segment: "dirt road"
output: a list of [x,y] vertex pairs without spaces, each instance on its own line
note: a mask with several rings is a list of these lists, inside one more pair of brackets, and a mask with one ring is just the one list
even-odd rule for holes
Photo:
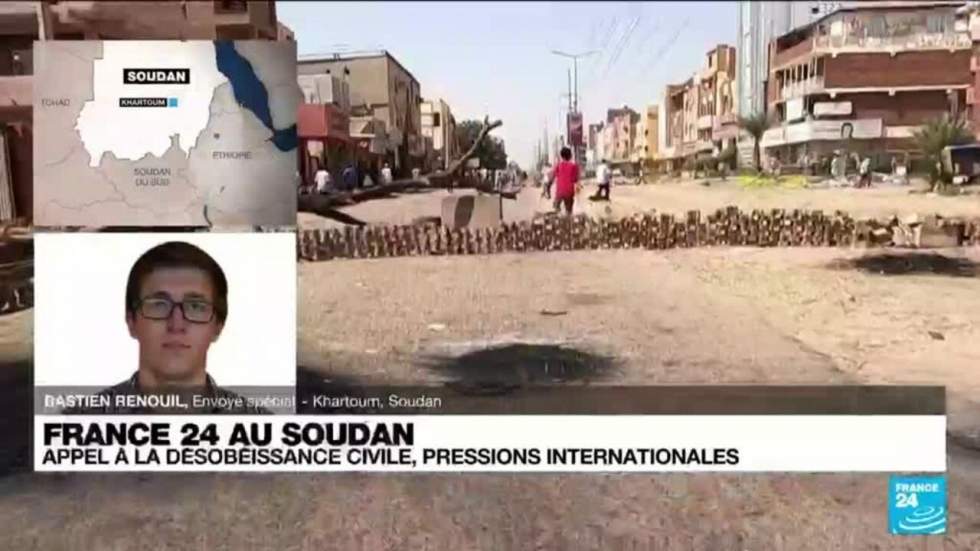
[[[980,325],[973,313],[980,305],[979,252],[946,251],[946,259],[860,260],[867,253],[832,249],[707,249],[658,252],[620,251],[330,262],[300,265],[300,363],[353,380],[437,381],[443,375],[431,369],[429,359],[506,342],[559,343],[618,360],[609,380],[632,383],[703,382],[905,382],[947,384],[950,392],[949,531],[943,549],[980,549],[980,454],[970,448],[978,417]],[[886,475],[533,475],[294,475],[10,476],[0,480],[0,549],[157,548],[162,540],[175,548],[383,549],[387,548],[546,549],[924,549],[922,539],[887,537]]]

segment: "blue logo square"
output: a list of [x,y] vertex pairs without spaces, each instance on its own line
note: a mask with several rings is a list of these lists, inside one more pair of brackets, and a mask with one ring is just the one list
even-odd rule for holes
[[891,534],[909,535],[945,534],[947,513],[946,481],[944,476],[891,476],[889,480],[889,530]]
[[168,107],[177,107],[178,105],[178,99],[173,97],[168,99]]

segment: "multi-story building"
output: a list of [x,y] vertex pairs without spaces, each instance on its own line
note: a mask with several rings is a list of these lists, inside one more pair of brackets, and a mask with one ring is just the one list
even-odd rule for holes
[[706,54],[706,66],[682,84],[667,85],[664,99],[665,135],[665,148],[662,154],[669,170],[677,170],[682,165],[696,159],[719,155],[725,148],[734,146],[738,135],[736,103],[736,83],[735,78],[736,62],[735,49],[727,45],[719,45]]
[[297,129],[300,153],[298,161],[303,184],[309,186],[313,184],[314,176],[318,169],[323,168],[338,178],[344,165],[354,158],[354,142],[351,138],[350,105],[349,85],[345,80],[335,75],[300,75],[297,80],[305,98],[297,111]]
[[960,28],[966,27],[971,41],[973,45],[970,66],[971,76],[970,87],[967,92],[966,118],[971,124],[975,139],[980,141],[980,2],[971,2],[957,10],[958,18],[957,20]]
[[278,26],[278,33],[277,31],[278,40],[283,41],[295,41],[295,33],[286,25],[279,21]]
[[421,95],[419,81],[387,51],[373,52],[356,52],[300,56],[298,63],[299,75],[330,74],[341,75],[350,83],[352,114],[358,116],[371,115],[385,123],[388,137],[388,144],[394,171],[401,175],[407,174],[413,167],[421,167],[424,160],[424,144],[421,132]]
[[595,124],[588,125],[587,160],[587,167],[593,170],[602,159],[604,154],[603,139],[603,135],[604,123],[600,122]]
[[735,47],[720,45],[707,54],[707,67],[699,74],[698,141],[710,141],[712,145],[711,150],[714,155],[718,155],[727,148],[735,146],[738,135],[737,114],[736,55]]
[[0,2],[0,132],[0,220],[16,217],[32,218],[33,159],[32,108],[33,40],[135,39],[276,39],[280,33],[274,1],[247,1],[182,2],[160,1],[83,2],[16,2]]
[[686,138],[689,133],[689,119],[692,115],[688,109],[691,103],[688,97],[696,95],[697,91],[692,85],[693,79],[683,83],[666,86],[663,102],[664,110],[664,146],[660,152],[665,164],[665,169],[672,172],[680,169],[685,158],[694,153],[693,146]]
[[456,136],[456,121],[448,104],[441,99],[426,101],[421,103],[421,131],[423,136],[431,141],[431,146],[434,157],[432,167],[426,167],[444,169],[448,168],[453,160],[462,154],[458,150]]
[[[838,8],[842,2],[812,1],[740,1],[737,25],[737,39],[738,59],[736,79],[737,85],[737,116],[747,117],[755,113],[764,112],[766,108],[766,87],[769,74],[769,44],[775,37],[784,35],[793,29],[807,24]],[[738,141],[740,165],[750,166],[753,161],[752,156],[753,145],[751,137],[744,136]]]
[[608,109],[603,134],[603,156],[610,165],[622,165],[629,164],[636,136],[636,126],[641,116],[635,111],[626,106],[621,108]]
[[920,125],[946,114],[957,115],[966,112],[968,90],[975,80],[971,72],[972,43],[964,21],[957,21],[956,10],[966,2],[858,2],[842,6],[835,12],[773,40],[766,106],[778,124],[763,135],[762,146],[767,156],[774,156],[784,163],[797,163],[805,153],[811,159],[830,156],[836,149],[871,157],[883,164],[898,156],[902,162],[917,155],[913,134]]
[[633,163],[650,169],[658,158],[659,146],[659,108],[655,105],[648,105],[639,118],[636,128],[633,152],[631,158]]

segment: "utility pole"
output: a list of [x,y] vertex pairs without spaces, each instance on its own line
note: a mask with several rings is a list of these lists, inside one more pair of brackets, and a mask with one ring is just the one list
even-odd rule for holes
[[[572,59],[573,60],[574,82],[574,97],[573,102],[571,105],[572,111],[577,113],[579,100],[577,76],[577,60],[581,57],[587,57],[599,52],[595,50],[574,54],[567,53],[562,51],[552,50],[553,54]],[[572,93],[572,87],[570,82],[569,88],[569,92]]]
[[568,90],[569,108],[569,112],[572,113],[576,112],[575,104],[577,104],[577,99],[574,98],[572,90],[572,77],[571,70],[568,70]]
[[[577,74],[577,62],[578,58],[592,55],[599,52],[594,50],[580,53],[572,54],[557,50],[552,50],[553,54],[573,59],[574,85],[573,89],[572,76],[570,72],[568,85],[569,91],[569,113],[578,115],[579,100]],[[581,159],[583,151],[579,144],[571,144],[570,128],[565,128],[569,134],[568,138],[569,144],[573,147],[574,157],[577,162],[581,162]]]

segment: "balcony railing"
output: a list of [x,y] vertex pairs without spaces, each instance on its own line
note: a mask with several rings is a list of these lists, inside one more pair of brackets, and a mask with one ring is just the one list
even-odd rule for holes
[[787,100],[802,97],[808,95],[822,93],[825,88],[824,76],[818,76],[783,86],[780,92],[780,99]]
[[949,33],[920,33],[896,36],[878,37],[869,37],[852,35],[834,36],[827,35],[815,37],[815,44],[818,49],[825,50],[855,50],[859,51],[874,50],[896,51],[942,49],[956,49],[971,48],[972,40],[968,33],[947,32]]

